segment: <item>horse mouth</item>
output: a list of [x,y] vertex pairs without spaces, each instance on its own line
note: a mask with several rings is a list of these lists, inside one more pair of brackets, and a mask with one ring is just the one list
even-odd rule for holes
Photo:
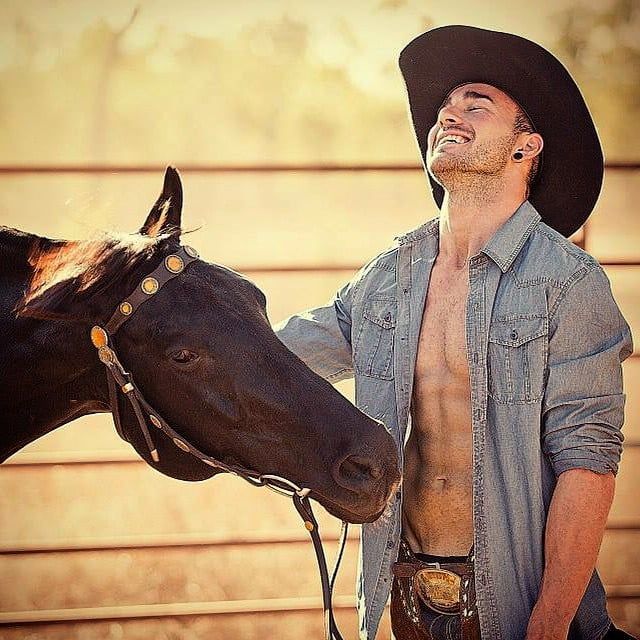
[[386,500],[380,501],[376,501],[376,506],[372,508],[355,509],[344,505],[333,500],[327,497],[315,490],[311,491],[310,496],[323,506],[328,513],[337,518],[352,524],[372,523],[381,517],[393,499],[399,484],[395,482]]

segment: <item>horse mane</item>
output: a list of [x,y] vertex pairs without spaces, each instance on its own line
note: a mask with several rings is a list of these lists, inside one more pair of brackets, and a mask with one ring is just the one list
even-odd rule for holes
[[102,294],[124,280],[164,248],[171,239],[171,235],[155,235],[103,233],[100,237],[79,241],[38,241],[33,243],[28,259],[32,269],[32,275],[26,293],[15,309],[18,316],[40,319],[72,319],[79,315],[70,311],[81,307],[82,303]]

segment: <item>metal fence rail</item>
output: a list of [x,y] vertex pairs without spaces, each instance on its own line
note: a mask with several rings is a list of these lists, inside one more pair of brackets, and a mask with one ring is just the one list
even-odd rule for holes
[[[10,541],[0,542],[0,555],[42,554],[57,553],[113,551],[176,548],[213,547],[221,548],[248,545],[254,546],[304,544],[309,543],[309,535],[304,531],[293,530],[289,531],[278,531],[251,532],[226,536],[203,533],[150,534],[131,536],[117,536],[94,538],[73,538],[31,541]],[[610,531],[633,531],[640,530],[640,520],[635,518],[614,520],[607,523],[606,529]],[[339,542],[339,535],[333,531],[322,534],[323,543]],[[352,527],[347,539],[351,541],[359,540],[359,533]]]
[[[61,609],[16,611],[0,612],[0,626],[51,623],[88,622],[193,616],[200,616],[278,612],[315,611],[323,610],[321,598],[315,597],[295,597],[293,598],[271,598],[267,599],[169,603],[136,605],[123,605]],[[356,599],[351,596],[334,596],[333,607],[337,609],[354,608]]]
[[[118,536],[94,538],[79,538],[57,539],[27,542],[21,541],[0,542],[0,555],[78,552],[88,552],[122,550],[205,547],[227,547],[247,545],[300,544],[309,542],[309,534],[303,530],[294,530],[288,531],[278,530],[259,532],[245,532],[231,536],[223,536],[207,533],[150,534],[131,536]],[[340,537],[334,532],[327,532],[322,535],[323,542],[338,542]],[[348,540],[354,541],[359,539],[359,533],[352,528],[348,536]],[[640,528],[640,522],[627,522],[627,529]]]
[[[4,462],[2,467],[22,467],[68,465],[118,464],[147,464],[134,451],[118,450],[101,450],[34,452],[18,453]],[[628,449],[640,447],[640,440],[625,440],[624,447]]]
[[[184,163],[175,163],[181,172],[202,173],[265,173],[288,172],[364,172],[372,171],[389,172],[424,171],[423,167],[414,163],[391,163],[349,165],[338,163],[297,164],[283,163],[261,164],[222,165]],[[161,164],[99,164],[23,165],[0,165],[0,174],[49,174],[53,173],[68,174],[142,173],[155,173],[164,171],[167,165]],[[640,169],[640,163],[631,161],[612,161],[605,164],[605,169],[620,171],[632,171]]]
[[[0,626],[16,626],[21,625],[81,622],[97,622],[119,620],[134,620],[138,619],[241,614],[253,614],[277,612],[321,611],[322,607],[321,599],[316,597],[297,597],[293,598],[274,598],[254,600],[241,600],[133,605],[124,605],[30,611],[14,611],[0,612]],[[611,585],[605,587],[607,597],[611,600],[640,599],[640,585]],[[356,602],[354,596],[334,596],[333,603],[334,609],[354,609]]]

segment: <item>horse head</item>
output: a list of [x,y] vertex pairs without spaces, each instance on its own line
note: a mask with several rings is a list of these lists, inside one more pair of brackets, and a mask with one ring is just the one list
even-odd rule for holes
[[[264,474],[274,474],[311,489],[311,493],[330,513],[352,522],[372,521],[381,515],[399,478],[396,445],[382,424],[358,410],[326,381],[318,376],[280,342],[268,321],[265,296],[253,282],[226,267],[198,259],[138,308],[112,338],[120,360],[148,402],[181,437],[208,456]],[[152,271],[181,247],[182,188],[178,172],[168,167],[161,194],[137,234],[76,243],[41,240],[32,258],[33,274],[30,289],[18,312],[25,317],[80,323],[88,345],[91,326],[104,326],[123,300]],[[218,472],[175,445],[162,431],[150,429],[160,460],[152,459],[130,404],[120,395],[118,399],[124,437],[151,466],[166,475],[185,480],[203,480]],[[90,358],[100,398],[107,399],[105,375],[94,350],[82,358]]]

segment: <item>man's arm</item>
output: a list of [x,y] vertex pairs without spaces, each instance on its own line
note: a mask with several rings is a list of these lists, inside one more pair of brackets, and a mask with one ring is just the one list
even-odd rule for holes
[[529,623],[526,640],[567,639],[570,624],[577,610],[593,572],[602,540],[608,513],[613,499],[615,480],[613,473],[600,474],[584,469],[571,469],[560,475],[553,495],[547,519],[545,535],[545,565],[541,589]]
[[279,339],[317,374],[333,383],[353,376],[353,363],[351,339],[352,326],[351,322],[352,308],[360,284],[376,258],[362,268],[354,277],[339,290],[328,304],[293,315],[273,327]]
[[593,572],[612,500],[623,440],[621,429],[624,417],[624,400],[621,364],[633,351],[630,329],[613,298],[608,279],[599,265],[588,264],[582,278],[574,279],[570,287],[561,294],[550,310],[548,372],[542,409],[542,449],[558,478],[547,516],[545,535],[545,565],[541,587],[529,624],[527,640],[566,638],[570,624],[575,615]]

